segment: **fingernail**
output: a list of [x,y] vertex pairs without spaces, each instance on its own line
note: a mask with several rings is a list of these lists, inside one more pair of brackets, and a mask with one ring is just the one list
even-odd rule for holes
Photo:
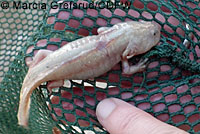
[[111,114],[114,109],[115,109],[116,105],[111,99],[106,99],[102,101],[98,104],[97,108],[96,112],[97,110],[97,116],[103,119],[105,119]]

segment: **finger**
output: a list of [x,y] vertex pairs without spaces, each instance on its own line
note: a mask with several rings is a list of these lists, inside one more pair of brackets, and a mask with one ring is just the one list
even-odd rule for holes
[[106,99],[99,103],[96,110],[96,114],[99,121],[111,134],[154,134],[169,133],[186,134],[188,133],[175,127],[164,123],[156,119],[149,114],[129,104],[118,99],[112,98],[110,99]]

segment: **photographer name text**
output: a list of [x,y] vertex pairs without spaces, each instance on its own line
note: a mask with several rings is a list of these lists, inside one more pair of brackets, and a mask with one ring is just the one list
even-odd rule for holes
[[[53,9],[87,9],[95,9],[100,8],[98,9],[103,9],[105,8],[110,9],[114,8],[115,9],[120,7],[120,5],[123,9],[128,8],[129,10],[131,3],[129,2],[110,2],[112,1],[103,2],[103,1],[95,3],[93,1],[92,3],[82,2],[76,3],[72,1],[66,2],[55,2],[55,1],[50,3],[50,8]],[[0,7],[3,9],[10,9],[8,8],[17,9],[41,9],[46,10],[48,7],[47,3],[41,2],[33,2],[27,3],[29,2],[14,1],[10,2],[6,1],[1,1],[0,3]]]

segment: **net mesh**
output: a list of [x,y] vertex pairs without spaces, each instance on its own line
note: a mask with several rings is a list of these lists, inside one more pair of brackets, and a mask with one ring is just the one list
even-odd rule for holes
[[[96,118],[95,111],[96,105],[105,98],[112,97],[119,98],[151,114],[160,120],[192,133],[200,133],[200,78],[199,74],[200,70],[200,11],[200,5],[199,1],[184,0],[184,1],[177,0],[173,1],[161,0],[134,0],[129,2],[130,8],[126,8],[122,5],[116,8],[93,9],[82,6],[78,9],[69,9],[63,8],[53,9],[48,5],[46,10],[42,9],[13,9],[11,6],[13,1],[9,1],[10,5],[8,9],[0,9],[0,82],[0,105],[0,133],[64,133],[97,133],[101,134],[108,133],[98,122]],[[97,28],[104,26],[111,26],[119,22],[127,21],[129,20],[139,20],[154,21],[160,25],[162,34],[159,45],[154,48],[146,54],[132,58],[130,62],[134,63],[141,58],[149,58],[149,63],[145,72],[133,74],[128,76],[121,73],[121,64],[116,65],[111,71],[92,80],[79,81],[75,80],[66,80],[64,86],[53,89],[51,94],[46,87],[47,83],[44,83],[35,90],[32,96],[29,123],[29,129],[25,129],[17,125],[17,112],[19,100],[19,94],[22,83],[28,69],[26,63],[41,49],[55,50],[72,41],[85,36],[97,34]],[[21,1],[29,3],[33,2],[37,3],[41,2],[37,0],[27,1]],[[52,1],[42,1],[50,6]],[[183,45],[186,38],[190,45]],[[87,3],[92,3],[92,1],[81,1]],[[189,24],[190,28],[186,29],[186,24]],[[55,1],[53,2],[64,3],[61,1]]]

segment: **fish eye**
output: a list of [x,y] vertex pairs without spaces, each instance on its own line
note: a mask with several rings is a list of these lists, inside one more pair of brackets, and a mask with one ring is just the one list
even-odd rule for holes
[[154,35],[155,37],[156,33],[155,31],[153,35]]

